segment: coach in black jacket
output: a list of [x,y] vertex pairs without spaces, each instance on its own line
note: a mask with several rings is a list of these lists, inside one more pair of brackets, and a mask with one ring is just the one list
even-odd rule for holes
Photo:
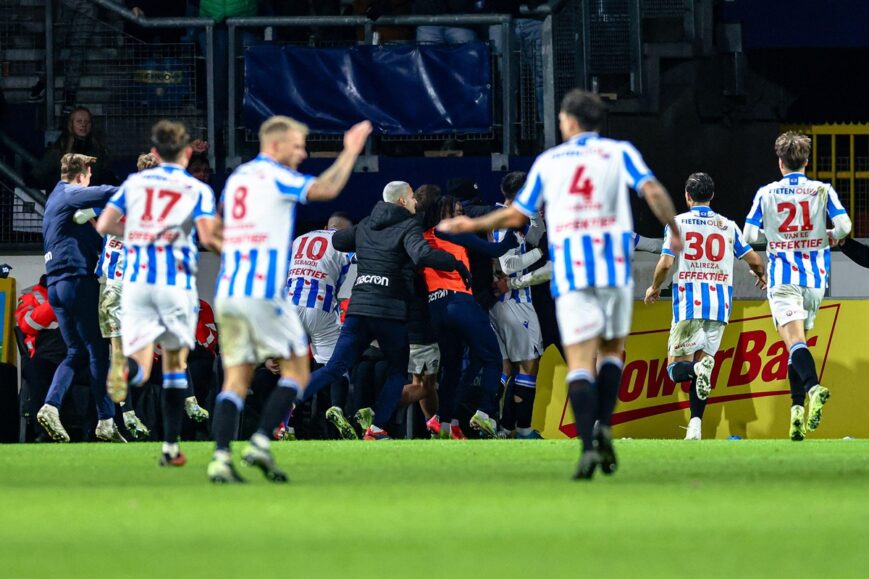
[[331,241],[338,251],[356,253],[357,273],[346,318],[332,356],[326,366],[313,373],[304,395],[307,400],[319,390],[337,380],[352,366],[375,338],[388,361],[387,379],[378,398],[373,424],[364,435],[366,440],[377,440],[389,438],[384,428],[390,419],[400,399],[407,375],[409,349],[406,324],[408,303],[413,299],[414,283],[417,268],[426,267],[447,271],[459,271],[468,284],[470,275],[464,265],[449,253],[433,249],[423,237],[419,222],[414,218],[415,202],[411,187],[405,182],[391,182],[384,188],[383,201],[378,202],[369,216],[353,227],[335,233]]

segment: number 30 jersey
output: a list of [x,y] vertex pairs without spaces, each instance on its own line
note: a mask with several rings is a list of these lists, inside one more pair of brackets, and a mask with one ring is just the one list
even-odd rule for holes
[[334,311],[338,305],[338,293],[349,269],[352,255],[337,251],[331,241],[336,230],[316,230],[294,239],[287,287],[293,304],[303,307],[324,310],[328,312]]
[[830,252],[826,229],[828,216],[832,219],[846,213],[835,190],[829,184],[807,179],[803,173],[790,173],[780,180],[759,188],[746,222],[764,230],[767,241],[769,287],[790,284],[813,288],[823,288],[827,286],[830,267]]
[[217,282],[216,298],[247,297],[270,299],[283,295],[286,285],[290,246],[294,228],[296,203],[306,203],[306,195],[315,177],[301,174],[261,154],[254,159],[239,166],[228,179],[222,196],[224,229],[220,271]]
[[631,258],[634,245],[632,216],[628,188],[639,190],[645,182],[654,178],[639,153],[630,143],[603,138],[594,133],[583,133],[543,153],[533,163],[524,187],[517,195],[514,206],[530,218],[545,204],[545,215],[552,265],[552,292],[554,297],[589,287],[623,287],[632,285]]
[[739,260],[752,250],[743,240],[742,234],[734,222],[716,213],[707,206],[699,206],[677,216],[676,221],[684,242],[684,251],[676,256],[671,249],[671,231],[667,227],[662,253],[676,258],[679,265],[673,277],[673,322],[698,319],[728,323],[732,304],[734,255]]
[[194,289],[198,262],[198,249],[195,237],[195,220],[202,218],[214,218],[214,193],[209,186],[197,180],[179,165],[162,164],[157,167],[130,175],[109,202],[125,216],[125,230],[123,243],[127,252],[123,280],[123,284],[141,284],[180,287],[187,289]]

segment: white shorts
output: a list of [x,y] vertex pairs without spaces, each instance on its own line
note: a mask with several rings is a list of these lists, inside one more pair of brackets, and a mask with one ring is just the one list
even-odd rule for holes
[[601,337],[606,340],[625,337],[630,331],[633,302],[633,286],[608,288],[587,288],[567,293],[556,298],[556,314],[563,346],[580,343],[596,337]]
[[337,341],[341,331],[340,320],[336,312],[328,312],[324,310],[299,306],[290,306],[298,317],[311,342],[311,348],[315,361],[320,364],[326,364],[332,356]]
[[773,286],[768,289],[768,298],[776,327],[781,326],[795,320],[805,320],[805,331],[813,328],[815,318],[824,295],[824,288],[809,288],[790,284]]
[[293,356],[306,357],[308,353],[308,343],[304,329],[294,307],[289,300],[278,298],[270,300],[242,297],[216,299],[216,323],[219,330],[219,340],[224,367],[232,367],[247,364],[257,364],[269,358],[289,359]]
[[121,336],[121,318],[120,314],[121,310],[122,285],[117,283],[105,283],[100,285],[100,292],[98,310],[99,322],[102,338],[113,338]]
[[440,351],[437,342],[429,344],[410,344],[410,349],[408,369],[408,373],[418,375],[429,375],[438,373],[440,364]]
[[513,300],[507,299],[495,303],[489,311],[490,320],[493,325],[503,359],[518,362],[537,359],[542,355],[543,348],[541,331],[538,319],[532,304],[528,302],[517,302]]
[[702,351],[712,356],[716,354],[720,346],[726,324],[718,321],[696,319],[692,320],[684,320],[672,323],[668,343],[668,353],[670,357],[693,356],[697,351]]
[[181,288],[128,283],[123,286],[121,298],[121,329],[124,356],[129,356],[153,343],[169,351],[176,351],[185,348],[192,349],[195,345],[195,334],[199,310],[198,295],[196,291]]

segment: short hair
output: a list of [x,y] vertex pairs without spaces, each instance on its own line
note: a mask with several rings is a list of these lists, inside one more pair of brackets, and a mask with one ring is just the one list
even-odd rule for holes
[[266,141],[276,135],[285,133],[291,130],[301,133],[303,136],[307,136],[309,132],[308,126],[287,116],[277,115],[271,117],[264,121],[260,127],[258,136],[260,141]]
[[327,222],[327,229],[339,229],[338,225],[341,221],[348,223],[351,227],[354,221],[349,214],[345,212],[341,211],[337,211],[331,214]]
[[706,203],[711,200],[714,195],[715,187],[713,179],[708,174],[701,172],[690,174],[685,184],[685,190],[693,201]]
[[157,122],[153,127],[151,141],[158,154],[163,161],[169,162],[177,160],[182,152],[190,144],[190,137],[184,124],[180,122],[175,122],[164,119]]
[[72,153],[66,153],[61,159],[61,179],[67,182],[73,182],[78,175],[86,174],[91,167],[96,163],[97,159],[96,157]]
[[606,106],[598,95],[578,89],[574,89],[565,94],[562,100],[560,110],[567,115],[574,117],[578,122],[582,129],[589,131],[596,131],[601,128],[606,111]]
[[159,160],[153,155],[149,153],[143,153],[138,156],[137,161],[137,171],[143,171],[143,170],[155,167],[159,165]]
[[405,196],[410,186],[407,182],[399,181],[392,181],[385,186],[383,190],[383,200],[390,203],[397,203],[399,199]]
[[811,137],[794,131],[787,131],[779,136],[775,142],[775,151],[777,156],[788,169],[797,170],[807,165],[811,149]]
[[417,211],[422,212],[431,204],[435,202],[441,195],[441,187],[434,184],[424,184],[419,186],[414,193],[414,198],[417,204]]
[[512,202],[515,198],[518,192],[525,184],[527,177],[527,173],[522,171],[516,171],[508,173],[501,181],[500,188],[502,193],[506,199]]

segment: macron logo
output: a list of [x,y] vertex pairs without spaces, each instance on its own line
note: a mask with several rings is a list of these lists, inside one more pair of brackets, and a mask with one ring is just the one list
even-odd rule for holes
[[363,275],[357,277],[355,285],[368,284],[372,284],[387,287],[389,286],[390,281],[388,277],[376,275]]
[[44,259],[45,263],[48,263],[51,259],[52,261],[53,257],[52,252],[48,252],[44,254]]

